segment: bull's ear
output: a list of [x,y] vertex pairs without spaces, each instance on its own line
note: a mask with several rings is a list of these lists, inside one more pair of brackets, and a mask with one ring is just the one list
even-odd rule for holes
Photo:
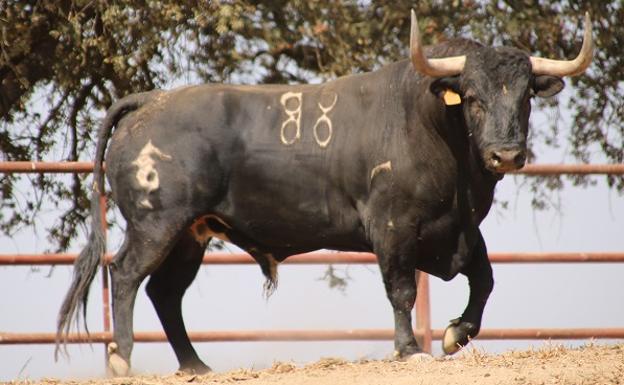
[[439,78],[433,81],[430,86],[430,90],[435,96],[442,97],[446,91],[450,90],[457,94],[460,94],[459,80],[459,76],[454,76],[452,77],[447,77]]
[[441,98],[447,106],[457,105],[461,104],[461,99],[459,87],[459,79],[458,75],[453,77],[447,77],[436,79],[430,86],[430,91],[439,98]]
[[553,96],[557,94],[564,88],[565,84],[561,78],[553,76],[545,75],[540,75],[535,77],[533,87],[534,94],[540,97],[549,97]]

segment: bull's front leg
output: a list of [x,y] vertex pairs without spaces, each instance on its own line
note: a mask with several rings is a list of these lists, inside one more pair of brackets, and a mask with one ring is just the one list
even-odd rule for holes
[[493,288],[494,283],[491,265],[487,253],[486,246],[480,231],[478,241],[473,250],[471,260],[461,271],[468,279],[470,290],[469,301],[461,317],[451,321],[444,334],[443,341],[443,349],[446,354],[454,354],[469,342],[470,339],[476,337],[480,330],[483,312],[489,296]]
[[395,326],[394,344],[395,348],[394,355],[397,358],[408,358],[415,355],[419,355],[422,351],[415,339],[412,327],[411,312],[413,308],[416,296],[416,289],[415,268],[408,266],[402,266],[400,258],[383,254],[378,254],[380,267],[387,295],[393,309]]

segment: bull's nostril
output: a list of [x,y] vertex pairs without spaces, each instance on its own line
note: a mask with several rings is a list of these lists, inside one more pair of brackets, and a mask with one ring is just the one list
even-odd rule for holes
[[525,164],[526,160],[526,155],[524,152],[520,151],[514,158],[514,163],[519,167],[521,167]]
[[492,165],[496,167],[500,165],[501,163],[501,157],[499,153],[497,152],[493,152],[490,158]]
[[526,152],[520,149],[503,149],[489,152],[488,162],[489,166],[500,172],[504,172],[512,170],[521,168],[524,164],[526,160]]

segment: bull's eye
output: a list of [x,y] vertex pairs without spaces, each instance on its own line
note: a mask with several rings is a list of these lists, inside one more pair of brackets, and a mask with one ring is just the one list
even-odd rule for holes
[[471,98],[468,100],[470,112],[472,116],[475,120],[482,120],[485,113],[485,110],[483,105],[479,100],[474,98]]

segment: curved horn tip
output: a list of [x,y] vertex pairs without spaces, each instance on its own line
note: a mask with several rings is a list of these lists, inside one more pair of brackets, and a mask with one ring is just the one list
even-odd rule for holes
[[410,50],[410,54],[413,66],[415,70],[423,75],[428,76],[435,77],[454,76],[462,72],[465,62],[465,55],[441,58],[427,59],[424,53],[424,48],[422,44],[421,38],[415,11],[412,8],[411,13]]
[[584,17],[584,33],[585,35],[589,34],[591,37],[592,31],[592,23],[589,11],[586,11]]
[[418,36],[420,35],[418,25],[417,17],[415,12],[414,9],[411,9],[411,20],[410,33],[410,37]]
[[592,24],[589,12],[590,11],[586,11],[585,14],[584,26],[583,45],[581,49],[585,48],[587,52],[585,54],[587,63],[586,68],[591,61],[593,57],[594,46],[593,37]]
[[594,45],[592,35],[592,26],[589,12],[585,12],[583,39],[581,50],[575,59],[571,60],[558,60],[548,59],[531,56],[530,58],[533,68],[534,74],[560,76],[575,76],[581,74],[588,68],[591,63],[593,56]]
[[587,36],[591,39],[592,35],[592,23],[589,11],[586,11],[584,17],[584,41]]

